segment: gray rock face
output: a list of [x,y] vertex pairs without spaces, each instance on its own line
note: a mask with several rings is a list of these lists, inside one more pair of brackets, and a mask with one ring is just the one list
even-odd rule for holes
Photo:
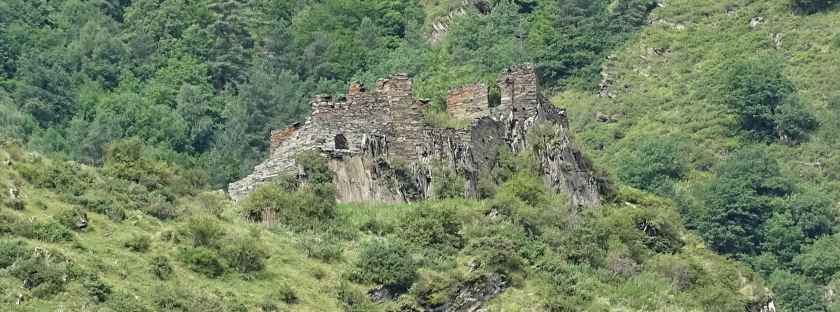
[[453,90],[448,101],[450,117],[470,121],[470,125],[464,129],[435,128],[424,120],[423,111],[428,108],[428,102],[416,99],[411,95],[411,82],[406,75],[398,74],[379,81],[374,89],[369,91],[357,84],[351,85],[346,96],[339,99],[317,95],[312,101],[312,114],[305,123],[272,133],[270,158],[258,166],[251,175],[229,185],[228,193],[235,200],[240,200],[257,186],[281,175],[296,175],[299,171],[293,156],[304,151],[315,150],[331,159],[329,164],[336,174],[337,199],[342,202],[371,200],[393,202],[413,201],[434,197],[432,167],[441,164],[465,178],[464,197],[476,197],[478,176],[497,166],[499,151],[506,149],[515,153],[531,148],[539,163],[545,184],[554,191],[569,192],[573,207],[595,207],[600,205],[599,187],[590,166],[569,136],[565,111],[552,106],[539,92],[539,82],[533,64],[511,66],[497,82],[501,95],[500,105],[490,108],[487,89],[477,84]]

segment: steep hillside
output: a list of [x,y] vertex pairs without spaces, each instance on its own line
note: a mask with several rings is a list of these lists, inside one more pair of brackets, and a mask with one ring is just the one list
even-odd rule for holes
[[[840,6],[836,0],[556,0],[338,0],[52,1],[0,0],[0,311],[566,311],[840,311],[840,138]],[[331,158],[367,153],[368,133],[341,131],[347,126],[395,134],[393,144],[404,159],[377,158],[355,176]],[[379,182],[425,187],[411,198],[401,190],[387,195],[414,203],[341,202],[378,175],[418,169],[424,174]],[[578,174],[599,182],[597,205],[575,205],[575,184],[546,174],[546,162],[557,172]],[[535,87],[520,90],[504,81],[512,65],[530,63],[527,82],[541,82],[553,108]],[[330,115],[291,148],[276,152],[309,115]],[[540,128],[534,110],[563,117],[559,127]],[[472,114],[500,113],[487,129],[474,126]],[[365,89],[395,73],[403,88]],[[328,118],[358,100],[371,105],[339,119]],[[218,190],[242,178],[245,191],[230,195]],[[427,138],[426,158],[413,163]],[[567,148],[550,153],[548,143]],[[565,152],[580,162],[563,162]]]
[[[296,191],[281,191],[282,185],[266,185],[236,208],[219,194],[182,188],[187,178],[174,168],[138,155],[142,150],[134,141],[110,147],[106,168],[97,169],[26,153],[14,145],[3,145],[0,173],[4,187],[0,245],[0,303],[10,311],[51,311],[56,309],[99,311],[376,311],[443,309],[449,311],[466,311],[482,305],[490,311],[531,310],[581,310],[742,311],[749,306],[760,307],[770,299],[760,279],[744,267],[707,251],[698,239],[683,229],[676,213],[666,201],[628,189],[619,190],[615,204],[569,220],[564,197],[547,193],[539,180],[529,177],[526,169],[501,186],[494,197],[485,201],[443,200],[415,204],[389,205],[361,204],[341,205],[317,195],[324,190],[316,184]],[[276,207],[274,218],[266,220],[265,207]]]
[[[785,310],[805,311],[825,309],[820,293],[827,290],[820,285],[835,284],[830,276],[837,272],[836,250],[819,247],[833,244],[840,199],[840,158],[837,134],[840,128],[840,82],[835,78],[840,70],[840,10],[829,8],[810,14],[794,11],[789,1],[667,1],[650,15],[651,23],[633,40],[612,54],[602,68],[603,81],[600,94],[584,90],[566,90],[553,99],[556,105],[568,108],[577,137],[589,155],[621,181],[674,199],[687,225],[701,234],[712,248],[745,261],[772,281]],[[760,135],[760,129],[748,127],[740,112],[732,106],[732,87],[740,81],[755,88],[754,95],[772,80],[793,87],[787,101],[800,103],[797,114],[804,116],[805,124],[777,122],[775,131],[799,131],[795,138]],[[736,187],[727,181],[747,181],[756,175],[762,175],[752,183],[775,184],[779,192],[750,198],[750,188],[738,188],[741,198],[731,197],[724,188]],[[740,232],[751,241],[737,242],[725,236]],[[743,72],[735,72],[740,68],[750,68]],[[733,221],[736,226],[724,228]],[[744,208],[733,206],[738,201]]]

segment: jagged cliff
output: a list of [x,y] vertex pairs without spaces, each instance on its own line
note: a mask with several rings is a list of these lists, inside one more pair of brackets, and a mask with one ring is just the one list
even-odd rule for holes
[[[337,99],[325,96],[315,96],[312,101],[312,114],[304,123],[272,133],[269,159],[257,166],[251,175],[229,185],[229,195],[237,201],[261,184],[281,175],[300,173],[293,157],[298,153],[313,150],[329,157],[331,167],[336,173],[337,200],[342,201],[410,201],[434,197],[432,166],[442,164],[465,178],[465,197],[476,197],[478,176],[497,165],[500,148],[517,153],[530,147],[538,161],[546,186],[553,190],[569,193],[572,205],[577,208],[600,206],[599,184],[589,165],[569,135],[565,110],[554,107],[540,94],[538,77],[532,64],[512,66],[503,73],[497,82],[501,95],[500,104],[491,108],[486,86],[476,84],[449,91],[448,114],[453,118],[469,120],[469,126],[463,129],[437,128],[426,122],[422,113],[430,103],[412,97],[411,81],[405,74],[397,74],[377,82],[375,89],[369,90],[359,84],[351,84],[346,95]],[[530,135],[538,125],[541,130],[538,135]]]

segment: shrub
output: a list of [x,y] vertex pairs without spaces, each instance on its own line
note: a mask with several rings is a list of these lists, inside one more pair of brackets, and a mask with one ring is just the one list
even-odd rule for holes
[[125,241],[123,245],[130,250],[136,252],[142,253],[147,252],[151,245],[151,239],[148,235],[140,234],[134,234],[126,241]]
[[101,281],[98,276],[94,274],[88,276],[82,280],[82,286],[86,289],[88,293],[95,301],[100,303],[104,302],[108,300],[110,296],[112,291],[111,286]]
[[653,271],[658,275],[670,281],[673,289],[677,291],[685,291],[698,285],[699,279],[704,273],[701,264],[695,262],[680,256],[670,255],[662,255],[652,259],[648,265],[649,269]]
[[[110,298],[107,303],[107,308],[110,308],[110,312],[111,311],[118,312],[147,312],[152,311],[147,307],[133,295],[122,292],[115,292]],[[104,308],[103,312],[109,311],[109,310],[105,309]]]
[[265,267],[265,261],[269,256],[256,238],[252,237],[243,237],[239,236],[228,241],[224,246],[221,253],[225,259],[230,268],[241,274],[248,274],[262,271]]
[[399,241],[391,240],[378,239],[365,242],[361,247],[360,255],[355,264],[356,270],[353,275],[354,279],[360,282],[380,284],[392,289],[399,291],[403,291],[409,288],[413,282],[416,276],[416,264],[406,248]]
[[203,247],[186,247],[179,250],[179,259],[183,262],[192,270],[211,278],[215,278],[224,274],[226,270],[225,266],[216,251]]
[[87,228],[89,221],[86,213],[78,209],[63,209],[56,217],[57,221],[62,225],[70,229],[81,230]]
[[152,259],[151,266],[150,270],[153,275],[160,280],[168,280],[174,271],[172,267],[169,262],[168,258],[164,256],[157,256]]
[[498,199],[515,198],[531,206],[540,207],[549,202],[544,185],[537,177],[524,173],[520,173],[515,175],[501,186],[497,191],[496,198]]
[[214,192],[202,192],[195,197],[195,200],[198,204],[201,209],[201,212],[214,216],[220,219],[227,207],[227,200],[225,197],[224,193]]
[[336,211],[335,191],[333,184],[306,184],[296,191],[292,192],[283,191],[278,185],[268,184],[260,187],[249,195],[240,205],[244,217],[253,222],[263,222],[270,223],[279,222],[298,230],[310,229],[334,218]]
[[60,242],[71,241],[73,238],[73,233],[65,226],[54,221],[51,221],[46,223],[29,223],[31,224],[21,223],[18,224],[18,234],[27,238],[40,240],[46,242]]
[[368,296],[363,292],[348,282],[340,279],[337,289],[337,296],[345,311],[350,312],[362,312],[373,311],[375,309]]
[[465,179],[452,170],[445,168],[438,167],[433,172],[433,193],[437,199],[458,198],[462,198],[465,194]]
[[795,11],[801,13],[808,14],[812,14],[829,8],[833,6],[839,2],[838,0],[789,0],[791,8]]
[[449,300],[452,295],[461,285],[460,280],[461,277],[449,272],[421,271],[418,280],[411,289],[411,293],[415,296],[418,303],[426,309],[433,310],[444,305]]
[[205,216],[198,216],[190,219],[184,228],[185,235],[189,237],[192,241],[192,245],[195,247],[213,247],[217,245],[219,239],[224,236],[224,230],[215,219]]
[[32,251],[29,255],[24,258],[19,258],[15,265],[10,270],[11,275],[23,281],[24,288],[29,289],[34,297],[41,298],[47,298],[64,291],[70,275],[70,265],[62,255],[45,249],[38,249]]
[[326,262],[332,262],[341,259],[343,250],[339,242],[334,239],[324,236],[303,235],[299,242],[299,246],[303,249],[305,254],[309,257],[317,259]]
[[247,307],[235,299],[232,293],[222,293],[218,291],[195,291],[186,287],[157,289],[153,301],[157,308],[156,311],[204,312],[248,312]]
[[519,253],[521,245],[520,240],[515,238],[509,231],[498,231],[487,236],[477,238],[469,241],[465,249],[465,253],[469,255],[475,256],[479,268],[486,272],[498,273],[504,275],[514,272],[520,271],[524,263],[523,259]]
[[780,307],[786,311],[826,311],[827,309],[824,299],[824,292],[820,287],[807,279],[806,277],[784,271],[775,271],[769,278],[776,296],[775,296]]
[[724,101],[732,112],[737,116],[741,128],[760,138],[775,140],[795,142],[803,138],[807,132],[817,127],[816,119],[805,108],[801,103],[793,83],[784,76],[783,61],[774,57],[762,56],[757,56],[744,61],[740,61],[730,66],[723,78]]
[[19,260],[24,258],[28,256],[31,251],[28,246],[24,241],[16,240],[0,240],[0,270],[4,269],[10,266],[15,263]]
[[459,249],[463,247],[464,242],[460,232],[461,228],[461,224],[453,212],[455,207],[436,208],[426,205],[422,205],[415,208],[404,217],[397,233],[398,237],[413,245],[427,250],[440,252],[445,255],[454,253]]
[[313,151],[301,153],[295,156],[296,163],[303,169],[304,177],[309,183],[316,184],[328,184],[333,182],[334,174],[328,165],[327,159],[323,156]]
[[642,140],[636,144],[633,150],[620,155],[618,163],[618,177],[624,182],[636,188],[653,192],[660,195],[668,195],[672,193],[672,186],[673,182],[682,178],[687,171],[688,167],[682,142],[673,138],[650,137]]
[[835,235],[822,237],[809,246],[805,247],[795,261],[803,273],[821,283],[825,284],[829,282],[834,275],[840,271],[840,233]]

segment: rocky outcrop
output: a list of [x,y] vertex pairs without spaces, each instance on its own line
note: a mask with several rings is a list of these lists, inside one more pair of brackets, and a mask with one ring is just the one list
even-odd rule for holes
[[411,80],[403,73],[378,81],[373,91],[353,83],[345,96],[337,99],[326,96],[315,96],[312,101],[312,115],[304,122],[285,130],[272,132],[269,159],[256,167],[253,174],[229,185],[229,195],[236,200],[241,199],[257,186],[281,175],[295,175],[300,173],[293,156],[301,152],[315,150],[330,158],[329,166],[336,174],[337,199],[342,202],[371,200],[395,202],[419,200],[433,197],[434,186],[433,167],[441,166],[465,178],[464,197],[476,197],[478,176],[496,167],[500,149],[518,153],[530,148],[538,160],[545,183],[551,190],[568,192],[574,207],[595,207],[600,205],[599,186],[590,166],[569,136],[565,111],[551,105],[539,92],[539,83],[534,65],[527,64],[510,67],[497,82],[501,95],[499,106],[490,108],[487,88],[481,85],[473,85],[453,90],[448,99],[450,117],[469,121],[469,126],[463,129],[435,128],[424,120],[423,111],[428,108],[428,102],[413,98],[411,91]]

